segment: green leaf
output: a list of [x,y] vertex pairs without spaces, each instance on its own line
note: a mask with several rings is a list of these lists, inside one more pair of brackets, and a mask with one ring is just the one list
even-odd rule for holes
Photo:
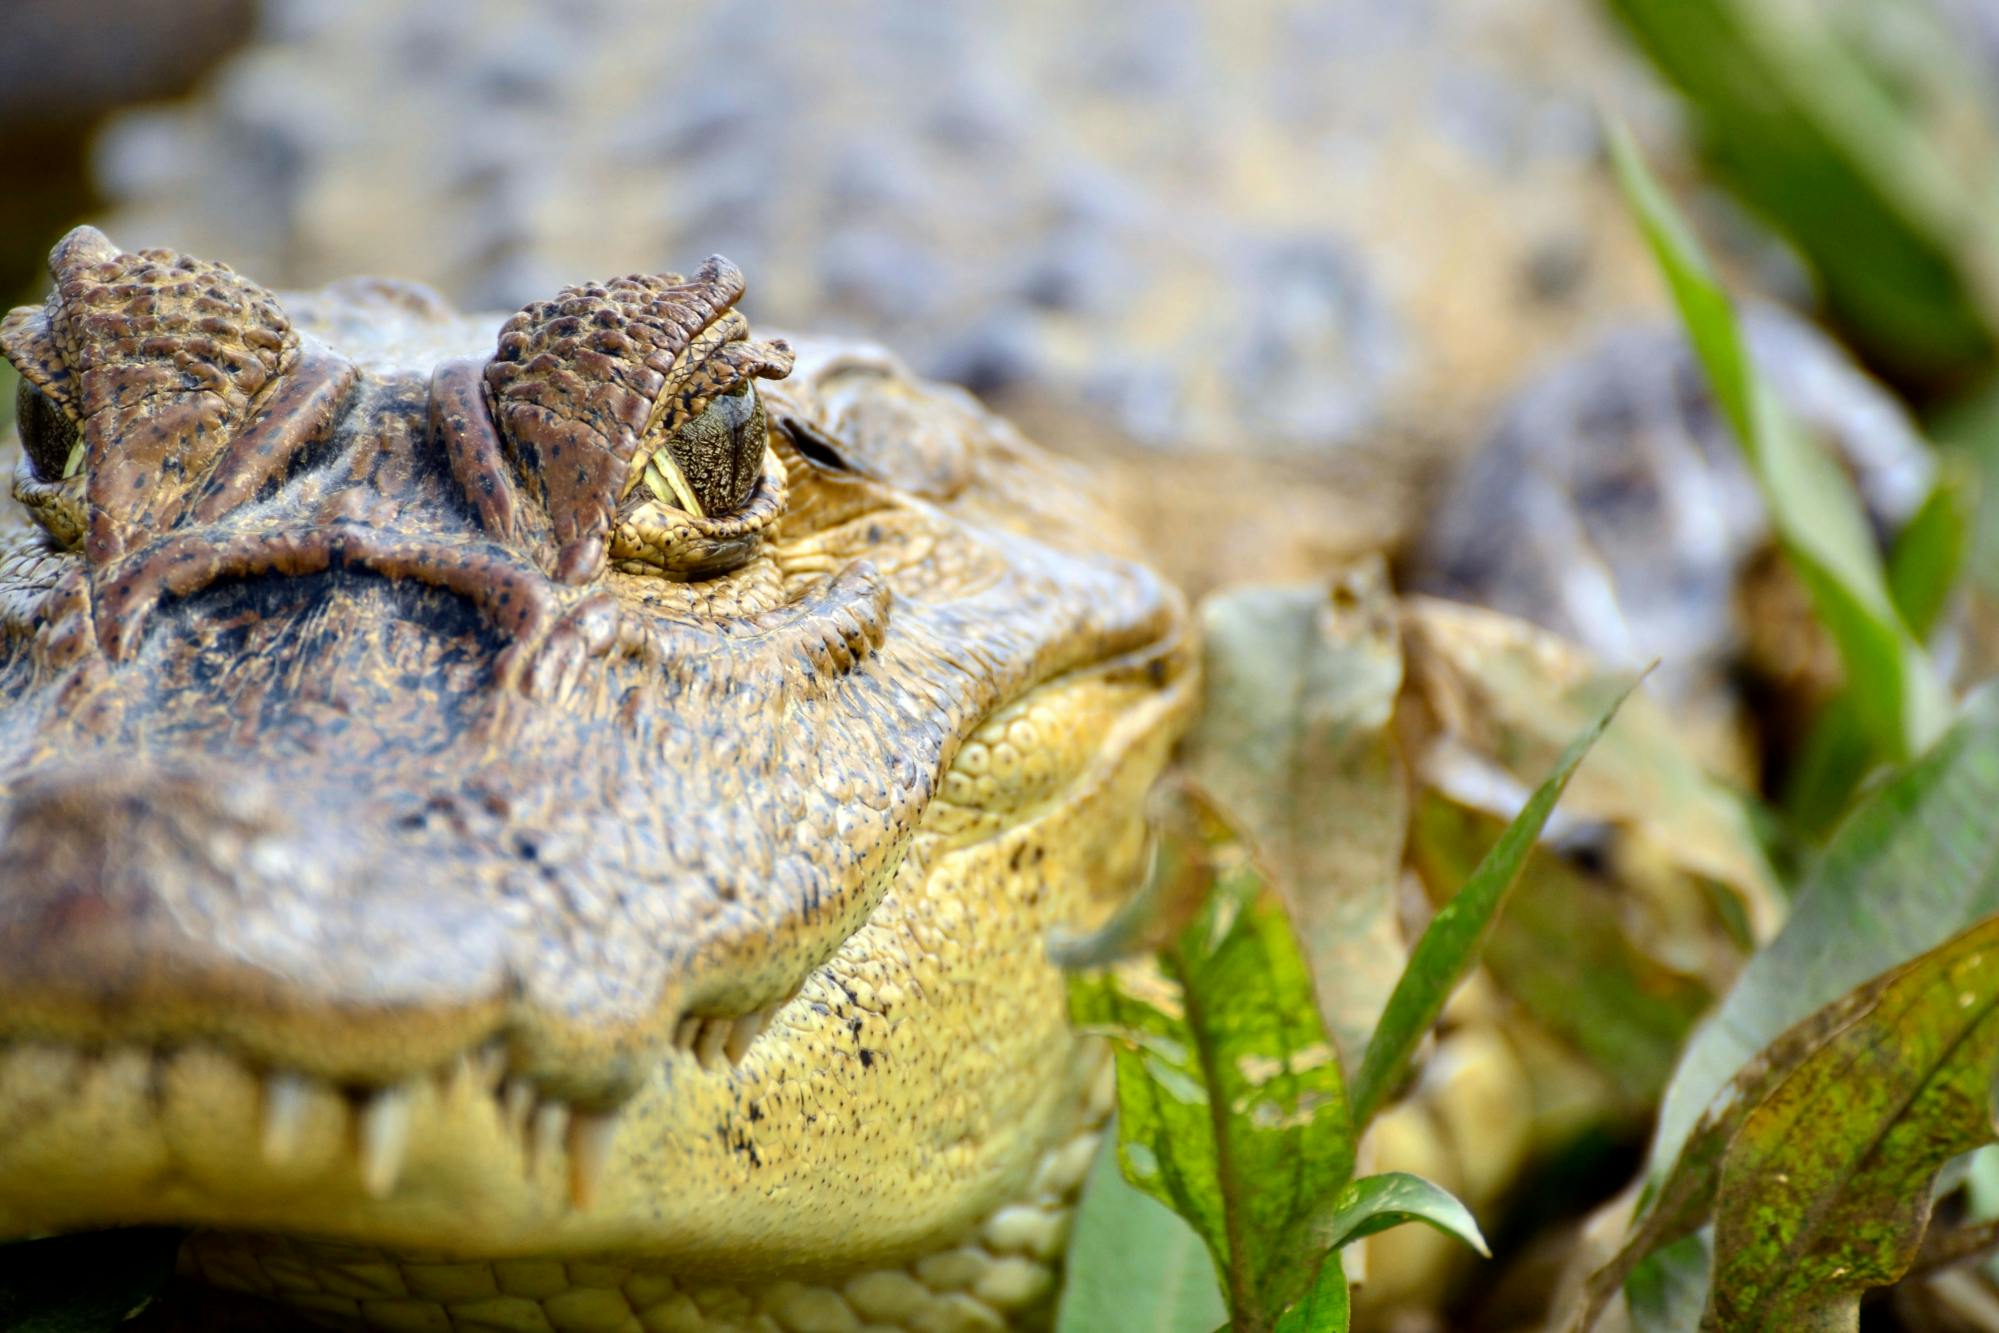
[[1096,1333],[1113,1328],[1134,1333],[1208,1333],[1227,1317],[1213,1262],[1201,1238],[1172,1210],[1124,1180],[1113,1148],[1099,1153],[1076,1212],[1056,1333]]
[[1760,1101],[1767,1080],[1790,1066],[1783,1044],[1816,1041],[1810,1021],[1831,1022],[1868,980],[1999,911],[1999,824],[1989,813],[1999,801],[1999,694],[1985,690],[1968,701],[1957,724],[1928,756],[1864,799],[1836,834],[1796,899],[1792,915],[1777,938],[1750,961],[1719,1009],[1692,1039],[1664,1099],[1648,1168],[1650,1200],[1608,1279],[1611,1286],[1647,1252],[1693,1229],[1706,1212],[1723,1152],[1741,1116]]
[[1753,440],[1756,414],[1752,373],[1731,304],[1696,235],[1646,166],[1634,140],[1621,122],[1612,120],[1607,127],[1612,156],[1621,187],[1658,262],[1721,412],[1740,441]]
[[1999,693],[1985,689],[1968,700],[1956,725],[1928,755],[1863,800],[1838,831],[1810,873],[1779,936],[1749,962],[1717,1012],[1694,1036],[1665,1095],[1649,1171],[1655,1184],[1680,1151],[1695,1123],[1736,1072],[1786,1029],[1871,977],[1939,944],[1999,909],[1999,792]]
[[1710,1257],[1703,1234],[1688,1236],[1655,1252],[1634,1271],[1627,1285],[1628,1312],[1634,1333],[1697,1333],[1704,1306]]
[[[1662,1274],[1656,1268],[1643,1280],[1648,1259],[1663,1247],[1683,1241],[1703,1225],[1709,1215],[1718,1186],[1722,1162],[1743,1122],[1787,1075],[1837,1031],[1851,1022],[1869,1000],[1864,990],[1837,999],[1793,1026],[1738,1070],[1725,1092],[1716,1099],[1682,1146],[1670,1169],[1654,1183],[1618,1252],[1588,1277],[1573,1315],[1564,1325],[1574,1333],[1588,1329],[1629,1276],[1641,1294]],[[1705,1286],[1705,1273],[1692,1270],[1705,1248],[1686,1247],[1672,1259],[1672,1286],[1677,1290],[1695,1283]],[[1684,1310],[1684,1296],[1675,1305]]]
[[1899,761],[1925,749],[1948,721],[1949,697],[1920,646],[1898,615],[1860,500],[1837,463],[1808,436],[1754,372],[1744,350],[1728,300],[1691,231],[1649,173],[1627,131],[1613,123],[1609,134],[1620,180],[1666,278],[1710,384],[1745,453],[1787,557],[1810,594],[1818,618],[1838,646],[1852,697],[1879,754]]
[[1462,1241],[1483,1256],[1491,1256],[1474,1217],[1464,1205],[1446,1190],[1419,1176],[1402,1172],[1386,1172],[1352,1181],[1343,1189],[1322,1226],[1322,1233],[1330,1247],[1337,1249],[1362,1238],[1407,1222],[1421,1222]]
[[1629,692],[1629,686],[1565,750],[1552,773],[1536,789],[1461,890],[1433,916],[1392,993],[1354,1083],[1352,1120],[1363,1128],[1394,1089],[1418,1043],[1436,1021],[1450,995],[1473,966],[1499,912],[1563,789]]
[[1921,5],[1905,0],[1860,0],[1856,3],[1769,4],[1766,0],[1607,0],[1642,47],[1691,100],[1708,159],[1735,191],[1777,227],[1815,267],[1830,306],[1876,360],[1931,383],[1959,378],[1990,363],[1998,324],[1991,256],[1995,252],[1991,202],[1999,169],[1977,74]]
[[1867,1001],[1746,1115],[1724,1158],[1715,1210],[1715,1257],[1706,1324],[1717,1328],[1852,1329],[1862,1291],[1896,1281],[1912,1261],[1929,1220],[1935,1174],[1948,1160],[1992,1140],[1991,1087],[1999,1061],[1999,922],[1996,917],[1863,989]]
[[1247,863],[1225,868],[1202,910],[1157,959],[1129,963],[1107,973],[1071,977],[1072,1012],[1080,1028],[1110,1036],[1115,1054],[1119,1105],[1119,1155],[1127,1180],[1173,1207],[1205,1240],[1224,1279],[1232,1318],[1239,1333],[1264,1333],[1282,1311],[1305,1295],[1320,1254],[1312,1221],[1352,1174],[1354,1140],[1338,1058],[1317,1017],[1306,967],[1281,907]]
[[1339,1252],[1335,1250],[1324,1255],[1310,1290],[1304,1298],[1284,1312],[1275,1325],[1275,1333],[1347,1333],[1351,1315],[1350,1294]]
[[1400,971],[1404,950],[1394,907],[1408,813],[1407,784],[1389,726],[1403,674],[1396,608],[1384,563],[1377,557],[1353,565],[1329,583],[1242,588],[1203,602],[1205,697],[1199,719],[1181,751],[1191,780],[1230,826],[1240,831],[1289,911],[1312,973],[1320,1010],[1348,1068],[1355,1067]]
[[[1638,1124],[1648,1119],[1669,1078],[1685,1038],[1721,989],[1677,970],[1643,951],[1657,940],[1631,938],[1630,925],[1634,907],[1629,894],[1606,892],[1604,883],[1544,846],[1531,852],[1522,881],[1485,946],[1482,963],[1511,999],[1608,1077],[1609,1085]],[[1420,799],[1411,839],[1411,862],[1427,884],[1457,885],[1466,882],[1480,856],[1492,847],[1504,825],[1500,818],[1453,802],[1441,793],[1426,790]]]
[[1972,538],[1977,477],[1970,460],[1952,453],[1941,458],[1936,480],[1927,498],[1898,534],[1889,562],[1889,582],[1895,604],[1905,623],[1919,636],[1927,639],[1940,621],[1969,555]]
[[1782,807],[1798,835],[1814,841],[1821,840],[1848,808],[1861,783],[1877,767],[1877,755],[1864,726],[1857,703],[1850,693],[1843,693],[1828,700],[1811,722],[1810,728],[1792,756],[1782,793]]
[[168,1229],[132,1228],[0,1245],[0,1327],[15,1333],[99,1333],[116,1328],[132,1313],[147,1304],[171,1279],[183,1232]]
[[[1901,617],[1916,635],[1928,639],[1942,619],[1961,575],[1970,564],[1975,526],[1975,502],[1980,480],[1976,463],[1960,450],[1942,454],[1936,482],[1927,498],[1903,528],[1890,554],[1888,573],[1891,593]],[[1878,757],[1866,729],[1859,700],[1849,691],[1830,700],[1812,720],[1809,731],[1790,761],[1781,802],[1798,834],[1818,842],[1846,810],[1860,784],[1876,769]]]
[[1974,524],[1967,564],[1972,581],[1988,598],[1999,596],[1999,379],[1993,379],[1932,414],[1923,424],[1945,458],[1959,458],[1975,483]]

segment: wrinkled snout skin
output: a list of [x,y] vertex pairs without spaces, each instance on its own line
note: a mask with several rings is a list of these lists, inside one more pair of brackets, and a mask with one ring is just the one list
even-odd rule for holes
[[[732,308],[742,284],[730,268],[572,289],[508,321],[459,319],[421,289],[368,281],[280,299],[222,267],[162,251],[125,252],[84,228],[56,248],[53,296],[0,324],[0,347],[78,431],[68,478],[24,462],[15,489],[39,519],[0,559],[0,1236],[152,1221],[467,1256],[605,1256],[732,1279],[829,1278],[937,1250],[1031,1187],[1049,1151],[1080,1132],[1099,1060],[1071,1033],[1046,934],[1099,921],[1132,889],[1144,853],[1143,799],[1191,708],[1194,669],[1180,598],[1138,564],[1069,474],[959,394],[918,383],[878,352],[750,340]],[[660,431],[753,379],[768,419],[767,454],[746,514],[693,517],[628,486]]]

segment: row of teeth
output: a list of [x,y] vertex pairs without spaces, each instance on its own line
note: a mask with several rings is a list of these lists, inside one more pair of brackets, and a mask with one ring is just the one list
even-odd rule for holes
[[[505,1050],[495,1043],[457,1062],[452,1074],[473,1077],[495,1097],[504,1126],[521,1145],[529,1171],[552,1155],[566,1151],[570,1197],[575,1207],[584,1208],[594,1199],[617,1127],[619,1111],[579,1111],[561,1100],[543,1097],[526,1077],[505,1077]],[[361,1185],[372,1198],[387,1199],[395,1190],[406,1162],[417,1100],[423,1090],[421,1078],[352,1094],[354,1137]],[[293,1161],[303,1146],[306,1118],[315,1099],[332,1091],[325,1081],[293,1072],[275,1072],[265,1077],[259,1146],[265,1163],[278,1168]]]
[[739,1064],[751,1045],[767,1028],[779,1010],[799,993],[795,987],[791,993],[770,1006],[744,1015],[715,1017],[690,1014],[682,1018],[675,1032],[674,1044],[677,1049],[692,1054],[703,1069],[714,1071],[721,1068],[724,1062],[731,1066]]
[[[597,1192],[617,1129],[619,1110],[581,1111],[560,1100],[544,1097],[526,1077],[506,1077],[506,1051],[495,1042],[456,1062],[449,1076],[471,1077],[496,1097],[503,1124],[522,1149],[529,1172],[556,1153],[566,1153],[569,1194],[575,1208],[588,1208]],[[384,1200],[394,1192],[406,1162],[420,1079],[353,1095],[356,1152],[362,1186],[371,1197]],[[329,1085],[308,1075],[276,1071],[264,1079],[260,1150],[266,1163],[279,1167],[293,1160],[302,1146],[306,1116],[315,1095],[330,1091]],[[790,996],[767,1008],[737,1017],[686,1016],[678,1026],[674,1044],[709,1071],[737,1064]]]

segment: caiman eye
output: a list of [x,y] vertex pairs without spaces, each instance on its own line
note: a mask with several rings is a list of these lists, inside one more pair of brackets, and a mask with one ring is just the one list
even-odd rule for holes
[[702,517],[720,517],[740,509],[751,495],[762,472],[767,439],[766,413],[753,384],[746,380],[735,390],[712,401],[701,414],[678,429],[647,459],[641,477],[656,499]]
[[83,450],[80,428],[55,401],[24,376],[20,381],[16,401],[16,417],[21,441],[39,479],[46,482],[57,482],[71,477],[82,464]]

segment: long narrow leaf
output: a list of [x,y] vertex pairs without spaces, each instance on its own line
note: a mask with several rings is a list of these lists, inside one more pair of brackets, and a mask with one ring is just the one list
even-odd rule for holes
[[1450,995],[1472,968],[1499,912],[1516,881],[1564,787],[1633,687],[1628,687],[1565,750],[1551,775],[1537,788],[1459,893],[1433,916],[1388,1001],[1352,1087],[1352,1122],[1363,1129],[1400,1079],[1416,1046],[1436,1021]]
[[[1931,6],[1914,0],[1859,0],[1855,3],[1774,3],[1770,0],[1605,0],[1642,47],[1693,102],[1694,122],[1711,163],[1742,198],[1778,228],[1815,268],[1830,306],[1878,360],[1915,379],[1944,383],[1989,366],[1999,329],[1999,290],[1994,287],[1991,197],[1999,162],[1973,62],[1953,47]],[[1892,25],[1892,41],[1865,23],[1870,17]]]
[[1620,180],[1669,286],[1714,394],[1745,453],[1787,557],[1810,594],[1818,617],[1838,646],[1852,697],[1877,750],[1888,759],[1905,760],[1928,746],[1948,723],[1949,697],[1917,640],[1900,618],[1860,500],[1838,465],[1808,436],[1756,375],[1742,345],[1729,301],[1692,232],[1648,171],[1627,131],[1613,123],[1609,138]]
[[1903,619],[1916,634],[1927,637],[1940,621],[1959,576],[1966,567],[1972,543],[1977,475],[1970,460],[1957,453],[1944,456],[1931,492],[1897,537],[1889,562],[1889,580],[1894,599]]

